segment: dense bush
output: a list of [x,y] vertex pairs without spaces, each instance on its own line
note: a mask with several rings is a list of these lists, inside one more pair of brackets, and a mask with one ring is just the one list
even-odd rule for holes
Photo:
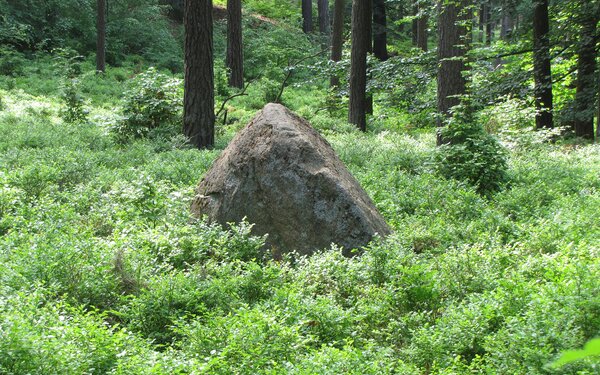
[[151,68],[138,75],[131,81],[129,90],[124,93],[122,116],[111,129],[120,141],[135,138],[145,137],[151,134],[171,136],[176,135],[175,124],[179,121],[182,109],[182,81],[158,72],[155,68]]
[[448,125],[440,132],[444,143],[436,152],[436,169],[444,176],[467,182],[475,186],[478,192],[486,194],[500,190],[508,182],[506,153],[499,141],[489,134],[478,124],[471,122],[466,122],[456,118],[449,121]]

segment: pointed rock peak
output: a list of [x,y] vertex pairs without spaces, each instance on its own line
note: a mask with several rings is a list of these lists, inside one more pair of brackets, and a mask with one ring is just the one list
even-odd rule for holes
[[352,249],[364,247],[377,234],[384,236],[390,233],[390,229],[369,197],[336,154],[328,142],[315,131],[309,123],[280,104],[271,103],[266,105],[244,129],[239,132],[205,175],[196,190],[196,196],[192,204],[192,213],[199,217],[207,214],[209,220],[223,224],[242,221],[246,217],[248,221],[255,224],[253,232],[259,235],[268,234],[267,244],[276,256],[294,250],[306,255],[327,247],[333,243],[343,246],[347,255]]

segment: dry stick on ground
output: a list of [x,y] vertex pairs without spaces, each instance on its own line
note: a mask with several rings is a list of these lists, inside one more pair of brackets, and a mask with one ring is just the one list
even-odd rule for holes
[[324,53],[329,51],[331,49],[328,47],[314,54],[304,57],[297,61],[292,64],[292,63],[288,61],[287,73],[282,83],[278,94],[275,100],[275,103],[280,103],[283,92],[286,86],[287,82],[291,76],[294,68],[299,64],[307,60],[318,56]]

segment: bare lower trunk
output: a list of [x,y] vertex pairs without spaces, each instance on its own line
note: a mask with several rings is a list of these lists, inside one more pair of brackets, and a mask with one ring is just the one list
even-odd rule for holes
[[241,0],[228,0],[227,5],[227,66],[229,70],[229,85],[238,88],[243,88],[244,84],[243,75],[243,61],[242,38],[242,11]]
[[312,0],[302,0],[302,9],[303,27],[303,32],[308,33],[312,32],[313,28],[312,21]]
[[[447,2],[443,0],[439,0],[438,43],[437,107],[438,111],[438,118],[437,127],[445,126],[444,117],[450,116],[450,109],[461,103],[461,98],[466,92],[466,79],[463,73],[466,69],[466,57],[468,38],[468,29],[465,24],[466,20],[470,18],[467,8],[469,4],[469,0],[461,0],[457,2]],[[443,143],[443,139],[438,135],[438,145]]]
[[582,23],[582,32],[578,55],[578,68],[576,92],[575,103],[575,111],[574,128],[576,136],[588,139],[594,139],[594,109],[596,90],[595,80],[596,60],[596,29],[597,19],[594,14],[585,18]]
[[382,61],[388,60],[387,43],[387,20],[385,0],[373,0],[373,50],[375,57]]
[[536,128],[553,128],[553,113],[552,115],[553,104],[551,70],[551,64],[549,50],[549,35],[548,0],[535,0],[534,5],[533,33],[534,37],[534,90],[536,110]]
[[371,4],[370,0],[353,0],[352,9],[352,36],[351,59],[350,86],[349,111],[349,122],[356,125],[361,131],[366,131],[366,114],[367,100],[366,93],[367,71],[367,54],[371,40],[370,32],[371,16]]
[[417,25],[417,45],[420,49],[424,51],[428,51],[428,16],[423,14],[418,18]]
[[329,0],[318,0],[318,8],[319,26],[319,30],[321,34],[329,35],[330,30],[329,9]]
[[[334,7],[334,15],[333,26],[332,41],[331,60],[335,62],[339,62],[342,56],[343,42],[344,14],[345,0],[335,0]],[[335,87],[339,86],[339,78],[334,74],[330,79],[330,86]]]
[[214,144],[214,124],[215,120],[214,109],[214,84],[213,61],[213,31],[212,0],[186,0],[184,12],[185,46],[184,115],[184,134],[189,138],[191,143],[199,148],[211,148]]
[[104,72],[105,70],[106,33],[106,0],[97,0],[97,38],[96,61],[96,70],[100,72]]

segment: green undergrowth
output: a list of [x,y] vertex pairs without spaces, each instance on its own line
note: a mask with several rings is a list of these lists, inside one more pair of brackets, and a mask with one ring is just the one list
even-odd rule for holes
[[0,129],[0,374],[175,374],[179,373],[242,374],[474,374],[594,374],[600,370],[593,359],[575,362],[557,370],[547,367],[563,350],[578,348],[600,333],[600,228],[597,214],[600,210],[600,149],[597,145],[579,146],[533,142],[526,133],[506,137],[508,171],[505,187],[484,197],[466,180],[446,178],[436,170],[435,136],[430,132],[407,134],[402,129],[382,130],[395,119],[372,119],[373,132],[362,134],[346,124],[343,117],[324,108],[328,93],[319,88],[286,87],[282,102],[307,119],[325,136],[374,201],[394,231],[388,239],[375,241],[361,254],[346,259],[335,246],[309,258],[292,255],[277,262],[261,249],[265,238],[251,236],[251,223],[242,223],[225,228],[190,218],[189,207],[194,187],[234,134],[266,103],[270,82],[258,81],[249,85],[248,94],[228,102],[228,124],[217,124],[217,147],[209,152],[191,149],[178,138],[159,136],[121,141],[112,135],[109,128],[122,116],[123,95],[133,71],[129,68],[110,68],[104,76],[84,75],[82,81],[87,117],[82,121],[64,122],[58,83],[44,75],[45,63],[40,61],[29,76],[2,77]]

